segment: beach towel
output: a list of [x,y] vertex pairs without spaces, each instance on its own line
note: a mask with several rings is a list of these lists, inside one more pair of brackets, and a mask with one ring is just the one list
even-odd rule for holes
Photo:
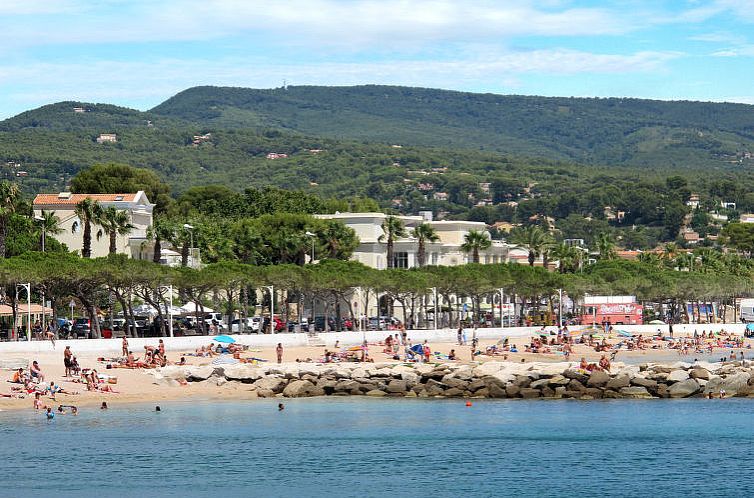
[[217,358],[212,361],[213,366],[214,365],[218,365],[235,364],[239,363],[239,361],[231,357],[223,355],[223,356]]

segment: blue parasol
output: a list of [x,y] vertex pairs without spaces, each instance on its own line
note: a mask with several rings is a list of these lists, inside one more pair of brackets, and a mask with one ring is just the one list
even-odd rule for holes
[[236,340],[230,336],[226,335],[219,335],[214,338],[215,341],[221,343],[226,343],[231,344],[236,342]]

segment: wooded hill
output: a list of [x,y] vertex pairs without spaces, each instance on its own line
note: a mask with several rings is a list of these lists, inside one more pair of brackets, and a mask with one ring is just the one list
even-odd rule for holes
[[393,144],[468,148],[595,164],[625,164],[643,166],[706,166],[724,164],[740,159],[748,151],[754,152],[754,105],[612,98],[574,98],[481,94],[431,89],[388,86],[363,86],[343,87],[297,86],[266,90],[204,86],[187,89],[152,109],[153,114],[180,118],[212,126],[233,128],[255,126],[281,128],[319,136],[384,142]]

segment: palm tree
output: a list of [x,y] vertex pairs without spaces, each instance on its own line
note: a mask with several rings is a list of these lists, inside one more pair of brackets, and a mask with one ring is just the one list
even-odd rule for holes
[[394,216],[387,216],[381,226],[383,233],[378,239],[379,243],[385,241],[387,249],[387,268],[394,268],[394,244],[396,239],[406,237],[407,233],[403,221]]
[[558,261],[558,270],[561,274],[575,270],[580,262],[581,251],[578,249],[562,242],[554,246],[549,250],[549,254]]
[[161,258],[162,246],[162,242],[166,242],[174,244],[176,239],[175,234],[175,226],[162,216],[156,216],[153,221],[152,225],[148,226],[146,238],[154,241],[153,255],[152,259],[154,263],[159,263]]
[[528,252],[528,260],[529,266],[533,266],[537,258],[548,248],[552,245],[552,237],[539,226],[531,226],[515,230],[512,234],[511,241],[516,245],[527,248]]
[[[359,242],[354,230],[337,220],[326,220],[324,228],[318,232],[319,238],[324,239],[324,249],[329,258],[334,259],[348,259]],[[311,242],[316,243],[316,239]]]
[[615,245],[610,234],[604,232],[599,234],[595,242],[598,253],[601,260],[611,260],[616,258],[617,256]]
[[40,249],[44,249],[43,244],[43,239],[48,235],[59,235],[63,230],[60,226],[60,219],[56,216],[54,212],[50,211],[41,210],[39,218],[37,220],[40,226],[41,235],[40,240]]
[[10,218],[15,211],[16,205],[20,194],[18,184],[3,181],[0,185],[0,257],[4,259],[6,252],[6,240],[8,232],[8,226]]
[[662,255],[663,259],[670,261],[675,259],[678,254],[678,245],[673,242],[669,242],[665,244],[665,246]]
[[695,253],[698,257],[698,262],[699,270],[704,273],[707,273],[716,269],[722,265],[722,253],[710,247],[705,247],[700,249]]
[[[91,232],[92,224],[96,224],[99,214],[102,209],[98,201],[88,198],[86,198],[76,204],[75,213],[80,221],[80,225],[83,225],[83,243],[81,253],[82,257],[87,258],[91,257]],[[72,228],[75,231],[79,227],[75,223]]]
[[471,230],[464,237],[464,242],[461,246],[461,249],[465,252],[472,252],[472,263],[479,263],[479,251],[488,249],[491,245],[491,240],[486,232]]
[[98,241],[104,235],[109,236],[109,254],[115,254],[117,251],[116,241],[117,235],[127,235],[135,228],[130,222],[129,214],[125,211],[116,209],[113,205],[98,211],[96,221],[101,227],[97,234]]
[[427,223],[421,223],[413,229],[412,234],[417,240],[418,244],[417,255],[417,266],[422,267],[425,265],[426,259],[426,244],[429,242],[436,242],[440,239],[434,228]]

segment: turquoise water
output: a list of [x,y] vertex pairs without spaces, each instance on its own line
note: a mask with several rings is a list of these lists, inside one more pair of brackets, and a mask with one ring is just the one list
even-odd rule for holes
[[118,496],[365,496],[374,497],[423,495],[449,497],[466,496],[748,496],[754,468],[754,400],[604,401],[477,401],[468,409],[462,400],[432,400],[333,398],[285,400],[285,411],[277,411],[277,400],[196,404],[180,403],[164,404],[158,414],[151,405],[113,405],[107,412],[85,408],[78,417],[62,416],[51,422],[32,412],[0,412],[0,458],[5,479],[0,496],[68,496],[85,497]]

